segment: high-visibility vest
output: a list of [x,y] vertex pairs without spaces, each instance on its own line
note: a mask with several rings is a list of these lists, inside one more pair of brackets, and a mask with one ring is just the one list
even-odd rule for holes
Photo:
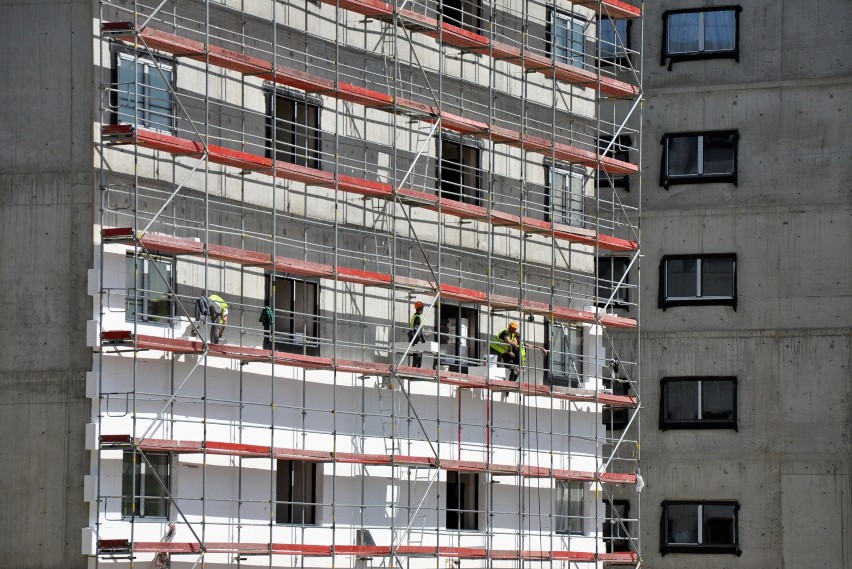
[[508,328],[503,330],[496,335],[494,340],[490,343],[490,347],[494,350],[500,354],[504,354],[509,351],[512,346],[502,340],[501,336],[505,333],[508,333],[511,339],[515,339],[519,336],[511,332]]
[[212,301],[217,303],[221,309],[222,317],[227,316],[228,312],[228,305],[223,298],[218,295],[212,295],[208,296],[208,301]]
[[414,329],[416,324],[415,325],[415,320],[416,318],[420,318],[420,324],[422,327],[422,315],[416,312],[412,314],[410,321],[410,328]]

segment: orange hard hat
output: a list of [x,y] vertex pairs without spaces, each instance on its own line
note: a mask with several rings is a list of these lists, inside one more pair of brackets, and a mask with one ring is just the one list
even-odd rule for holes
[[515,321],[513,321],[509,323],[509,328],[512,328],[516,330],[519,328],[519,323]]
[[424,303],[418,300],[414,303],[415,309],[420,309],[424,307],[425,306]]

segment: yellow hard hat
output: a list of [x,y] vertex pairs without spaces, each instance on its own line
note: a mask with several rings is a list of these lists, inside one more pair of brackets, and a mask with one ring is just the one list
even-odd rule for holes
[[515,321],[513,321],[509,323],[509,328],[515,329],[515,330],[519,329],[519,323]]

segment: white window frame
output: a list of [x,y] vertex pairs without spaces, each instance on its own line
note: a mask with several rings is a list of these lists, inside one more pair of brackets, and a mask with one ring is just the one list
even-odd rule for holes
[[[585,65],[587,28],[589,21],[576,15],[556,9],[551,9],[551,42],[550,49],[552,58],[557,62],[583,68]],[[565,29],[565,42],[558,41],[557,28]]]
[[[163,256],[144,256],[134,257],[131,252],[125,256],[126,291],[125,306],[125,321],[132,322],[135,317],[138,321],[161,326],[171,326],[174,316],[174,299],[172,293],[176,280],[175,261],[173,257]],[[169,271],[166,295],[169,307],[168,315],[150,315],[150,304],[155,293],[151,290],[151,277],[161,278],[160,272],[151,268],[151,262],[165,264]],[[138,258],[139,275],[141,282],[133,283],[133,277],[128,274],[132,268],[135,276],[136,260]],[[136,288],[136,307],[133,306],[134,300],[134,288]],[[136,287],[141,286],[141,290]]]
[[[548,202],[548,215],[551,222],[574,227],[585,227],[585,207],[586,175],[576,169],[554,166],[549,169]],[[562,179],[557,192],[556,183],[557,176]]]

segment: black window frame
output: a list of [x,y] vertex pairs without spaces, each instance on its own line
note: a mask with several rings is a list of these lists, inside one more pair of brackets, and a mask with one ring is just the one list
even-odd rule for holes
[[[733,253],[720,253],[716,254],[668,255],[662,257],[659,270],[659,292],[658,305],[660,309],[665,310],[672,307],[685,306],[731,306],[736,312],[737,306],[737,255]],[[732,264],[732,297],[711,296],[679,297],[667,298],[667,266],[669,261],[694,260],[700,261],[707,260],[720,260],[729,259]],[[697,287],[701,284],[696,282]],[[700,278],[696,274],[696,279]]]
[[[119,67],[122,61],[136,60],[154,69],[154,73],[159,73],[156,69],[156,64],[170,67],[171,75],[171,88],[168,92],[171,109],[170,114],[171,124],[167,128],[155,127],[150,126],[150,120],[140,116],[138,123],[139,127],[171,135],[175,135],[177,129],[176,124],[174,92],[177,84],[177,59],[150,53],[113,43],[112,58],[111,80],[114,87],[110,92],[109,100],[112,111],[109,118],[110,125],[129,124],[133,123],[121,120],[121,92],[122,88],[119,82]],[[150,95],[137,93],[137,97],[144,101]],[[143,105],[143,112],[149,112],[149,105]]]
[[[137,310],[133,310],[133,290],[138,288],[139,282],[130,287],[130,279],[126,278],[125,314],[125,322],[131,322],[138,321],[150,325],[166,327],[172,326],[175,317],[176,307],[175,296],[171,291],[177,292],[176,259],[173,255],[141,255],[136,256],[129,250],[125,256],[125,277],[133,265],[135,275],[142,279],[142,291],[137,290],[136,295]],[[162,283],[160,272],[155,269],[153,271],[147,268],[150,263],[165,263],[170,267],[170,280],[167,284],[167,290],[164,294],[166,299],[158,298],[154,302],[165,301],[168,305],[168,314],[150,314],[150,305],[155,294],[159,297],[161,293],[154,293],[150,286],[151,276],[155,275]],[[141,302],[142,311],[138,313],[138,307]],[[139,264],[139,274],[136,273],[136,268]]]
[[[446,477],[445,528],[449,530],[466,531],[478,531],[480,527],[479,500],[480,473],[463,471],[447,470]],[[474,509],[466,508],[466,496],[472,484],[474,493],[472,498]]]
[[[274,308],[275,329],[274,333],[275,337],[274,349],[278,351],[316,356],[320,356],[321,344],[321,332],[320,301],[322,288],[319,282],[291,277],[284,275],[275,275],[267,272],[265,297],[267,301],[267,305]],[[298,317],[295,307],[299,284],[314,287],[313,320],[313,330],[311,334],[305,333],[303,342],[296,342],[296,321]],[[277,302],[273,303],[272,290],[272,283],[273,275],[276,281],[276,291],[279,282],[286,281],[292,283],[288,307],[279,306]],[[278,325],[278,321],[283,318],[290,321],[289,329],[283,331]],[[271,343],[268,339],[264,341],[266,346]],[[288,337],[293,339],[288,342]]]
[[[553,530],[556,535],[569,536],[582,536],[586,535],[586,521],[585,517],[586,501],[586,482],[575,480],[555,480],[554,491],[554,515]],[[566,511],[560,511],[559,504],[557,500],[560,485],[568,495],[568,499],[564,502]],[[571,489],[579,490],[580,496],[579,501],[571,501]],[[572,505],[576,506],[579,511],[572,511]]]
[[[615,141],[607,152],[603,152],[613,138],[611,135],[603,135],[599,137],[598,144],[599,152],[604,156],[625,162],[631,163],[630,151],[633,146],[633,137],[628,134],[620,134],[615,137]],[[607,188],[621,188],[626,192],[630,192],[630,176],[627,174],[609,174],[601,169],[597,174],[596,189]]]
[[[735,5],[672,10],[664,11],[662,17],[663,22],[662,31],[661,59],[660,63],[663,67],[668,63],[668,70],[671,71],[673,63],[694,60],[726,58],[739,62],[739,41],[740,37],[739,29],[741,6]],[[734,49],[712,50],[700,49],[694,52],[670,52],[669,45],[669,18],[673,15],[677,15],[697,13],[733,11],[735,19]]]
[[[717,183],[732,183],[734,187],[738,185],[738,158],[739,132],[735,129],[725,129],[727,130],[697,131],[667,133],[662,137],[660,143],[662,147],[659,185],[666,189],[673,185]],[[707,139],[714,137],[719,138],[724,137],[729,139],[732,146],[732,155],[733,166],[731,172],[717,173],[702,173],[705,166],[704,160],[699,160],[699,155],[703,157],[707,144]],[[674,139],[686,139],[695,137],[697,150],[696,161],[696,169],[702,170],[693,174],[669,174],[669,165],[670,142]]]
[[[738,432],[737,400],[738,392],[737,378],[733,376],[679,376],[661,378],[660,396],[659,425],[660,430],[695,429],[730,429]],[[673,383],[689,383],[696,383],[699,389],[704,387],[703,382],[722,382],[729,383],[732,387],[732,407],[730,411],[733,416],[729,419],[704,418],[705,412],[701,405],[703,392],[696,391],[696,408],[701,417],[694,419],[671,419],[667,417],[668,413],[670,396],[668,389]]]
[[[671,553],[702,554],[733,554],[740,556],[742,552],[739,546],[738,517],[740,506],[737,500],[664,500],[661,505],[662,509],[660,524],[660,554],[665,555]],[[703,506],[726,506],[732,508],[732,525],[733,543],[727,544],[701,543],[705,540],[704,531]],[[669,538],[670,516],[670,506],[696,506],[700,508],[696,512],[696,524],[698,528],[697,535],[700,543],[686,543],[671,542]]]
[[[544,222],[555,223],[571,227],[584,228],[586,224],[586,183],[589,175],[585,170],[577,166],[557,164],[547,164],[546,169],[546,179],[544,209]],[[563,181],[563,192],[568,196],[567,205],[579,204],[579,209],[571,208],[565,210],[566,214],[554,214],[553,210],[554,198],[554,175],[560,175],[566,179],[580,179],[580,193],[571,192],[570,188],[565,193],[565,185]]]
[[[458,137],[444,135],[435,139],[438,146],[438,154],[440,159],[436,161],[436,187],[438,196],[446,199],[481,207],[484,195],[482,184],[483,180],[482,169],[482,146],[477,142]],[[460,162],[446,158],[445,145],[455,145],[458,149],[458,153],[461,158]],[[475,154],[476,165],[471,165],[466,162],[466,151],[473,150]],[[475,188],[465,184],[465,177],[471,170],[475,179]],[[457,181],[447,179],[451,173],[455,173],[459,176]],[[475,189],[475,196],[468,193],[471,189]]]
[[[322,170],[322,145],[323,133],[321,129],[323,104],[321,98],[311,96],[286,89],[267,85],[265,88],[267,108],[266,113],[266,158],[273,158],[273,144],[276,149],[275,156],[277,161],[306,167],[318,170]],[[314,147],[310,148],[306,143],[304,147],[299,146],[294,139],[287,141],[281,140],[277,133],[281,131],[289,131],[289,136],[295,138],[297,127],[305,130],[302,134],[306,140],[310,139],[314,141]],[[312,110],[305,113],[306,124],[311,111],[316,115],[316,125],[302,124],[299,120],[299,105]],[[279,117],[278,107],[279,101],[292,103],[293,107],[289,117]],[[304,148],[304,155],[298,152],[298,148]]]
[[[283,459],[278,459],[276,467],[276,491],[275,524],[307,527],[312,526],[317,526],[317,510],[318,506],[317,493],[320,477],[317,463],[310,461]],[[301,479],[304,483],[298,490],[295,486],[296,468],[302,468]],[[307,481],[310,481],[310,488],[305,487]],[[305,514],[300,519],[296,519],[300,514]],[[303,495],[310,492],[309,498]],[[296,496],[297,490],[302,496]]]
[[[547,57],[554,60],[558,63],[578,68],[585,68],[589,54],[589,41],[588,28],[590,20],[577,14],[563,9],[557,8],[550,6],[548,10],[546,37],[546,49]],[[583,24],[582,43],[582,51],[578,54],[570,45],[564,46],[569,55],[564,59],[557,55],[556,36],[555,30],[557,17],[567,18]],[[574,60],[576,56],[580,61]]]
[[[601,31],[604,25],[612,25],[611,22],[616,22],[616,26],[622,22],[625,26],[625,36],[620,44],[616,43],[610,46],[600,46],[600,62],[602,66],[630,66],[630,60],[629,52],[631,43],[631,34],[632,20],[624,18],[610,18],[606,16],[598,16],[597,21],[597,32],[598,42],[601,42]],[[605,54],[605,49],[613,49],[615,54]],[[613,36],[617,35],[614,29]],[[605,19],[609,22],[604,23]]]
[[[632,409],[609,406],[605,406],[601,413],[601,422],[607,430],[614,431],[624,430],[629,422],[629,414]],[[632,385],[628,379],[622,378],[609,378],[603,377],[603,384],[605,389],[610,389],[613,395],[624,396],[629,396],[631,391]]]
[[[449,346],[454,343],[456,349],[450,354],[441,353],[441,365],[449,366],[449,370],[467,374],[469,366],[476,366],[480,365],[481,342],[478,341],[479,329],[479,308],[450,302],[442,302],[439,310],[434,310],[434,329],[438,331],[438,341],[440,345]],[[460,341],[461,319],[468,318],[468,332],[466,337],[467,342],[465,347]],[[449,324],[452,320],[455,325],[456,336],[449,335]],[[463,347],[467,348],[467,356],[462,355]],[[445,329],[443,322],[448,324]]]
[[[585,381],[584,370],[585,362],[584,353],[584,331],[582,326],[578,324],[567,324],[546,322],[545,331],[546,347],[549,351],[545,357],[544,382],[549,385],[576,388],[581,387]],[[564,352],[565,356],[570,358],[575,364],[579,364],[575,372],[562,370],[554,371],[553,367],[554,359],[552,354],[556,351],[552,344],[552,328],[564,328],[562,327],[574,329],[579,337],[579,352]]]
[[[598,256],[596,260],[598,277],[597,304],[598,307],[604,307],[617,282],[621,280],[623,274],[624,279],[621,285],[609,306],[615,308],[629,310],[630,297],[629,282],[629,275],[630,257],[619,255],[612,255],[610,256]],[[605,280],[601,267],[603,263],[609,264],[610,278]],[[616,263],[623,266],[623,270],[616,274]]]
[[[169,491],[171,483],[172,459],[171,453],[165,452],[146,452],[144,457],[142,451],[125,450],[122,455],[122,485],[121,516],[123,520],[135,519],[137,521],[147,521],[160,522],[169,519],[170,506]],[[147,515],[146,510],[149,501],[161,504],[162,514]],[[153,464],[154,460],[164,460],[165,472],[165,481]],[[150,493],[148,483],[153,483],[159,493]],[[156,476],[148,476],[146,471],[154,466]],[[137,489],[134,508],[134,482]],[[128,468],[132,471],[127,472]]]

